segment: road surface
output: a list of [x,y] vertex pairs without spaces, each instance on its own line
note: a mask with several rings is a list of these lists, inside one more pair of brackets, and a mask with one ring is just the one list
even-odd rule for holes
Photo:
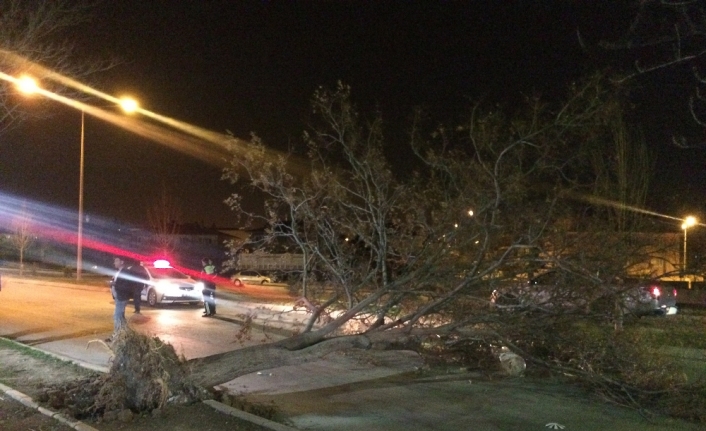
[[[94,362],[99,365],[108,352],[95,340],[102,340],[110,336],[113,330],[113,317],[114,304],[108,286],[80,286],[69,283],[56,283],[37,280],[13,278],[5,276],[2,280],[2,289],[0,293],[0,336],[74,358],[72,351],[78,346],[88,349],[80,355],[93,352],[97,355]],[[249,345],[282,338],[287,332],[269,331],[264,333],[256,326],[247,337],[238,337],[242,328],[237,317],[242,313],[248,313],[247,309],[239,311],[240,302],[237,297],[221,292],[216,311],[232,317],[202,318],[203,306],[177,304],[151,308],[143,304],[140,315],[134,314],[132,301],[128,306],[126,312],[130,326],[142,333],[155,336],[173,345],[178,354],[183,354],[188,360],[233,350]]]

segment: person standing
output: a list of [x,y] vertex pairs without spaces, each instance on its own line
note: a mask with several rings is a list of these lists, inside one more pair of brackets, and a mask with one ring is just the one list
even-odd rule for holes
[[216,315],[216,310],[215,295],[216,285],[214,280],[215,276],[216,267],[209,258],[203,258],[201,264],[202,262],[202,281],[204,285],[203,292],[204,305],[205,309],[202,317],[210,317]]
[[117,336],[120,330],[127,325],[127,321],[125,317],[125,311],[128,301],[133,298],[138,285],[142,286],[144,280],[139,280],[139,273],[135,274],[135,270],[131,265],[127,265],[125,260],[120,257],[114,257],[114,265],[117,270],[111,284],[111,288],[113,295],[115,304],[114,313],[114,330],[112,336],[104,341],[108,342],[112,342]]
[[147,274],[145,269],[140,265],[136,263],[130,267],[130,272],[137,277],[134,288],[133,298],[134,306],[134,314],[141,314],[141,295],[146,283],[149,278]]

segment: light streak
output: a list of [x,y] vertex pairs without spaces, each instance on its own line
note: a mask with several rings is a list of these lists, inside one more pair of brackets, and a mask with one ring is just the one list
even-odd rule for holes
[[[143,121],[140,117],[119,115],[43,89],[40,84],[35,92],[53,100],[83,111],[87,114],[101,119],[150,140],[219,167],[229,166],[228,161],[234,156],[242,156],[252,147],[249,142],[225,133],[219,133],[206,129],[138,107],[133,111],[141,116],[167,126],[174,130],[167,129],[159,125]],[[51,70],[14,53],[0,49],[0,55],[24,74],[28,74],[39,81],[50,80],[64,86],[106,101],[113,105],[121,105],[125,100],[100,91],[78,81]],[[22,83],[18,78],[0,71],[0,78],[18,86]],[[291,167],[302,172],[302,163],[294,158],[290,158]],[[267,149],[267,157],[276,158],[282,154],[278,151]]]
[[[645,209],[637,207],[595,196],[569,193],[568,196],[575,199],[584,201],[593,204],[601,205],[629,211],[653,216],[682,222],[683,218],[668,215]],[[697,223],[697,225],[706,226],[702,223]]]
[[[0,193],[0,228],[9,235],[15,234],[13,228],[19,220],[25,221],[30,235],[43,242],[56,245],[56,249],[46,249],[41,261],[59,266],[65,266],[66,261],[72,256],[73,248],[62,251],[62,246],[75,246],[77,241],[75,229],[75,212],[55,207],[10,195]],[[119,256],[141,261],[149,257],[136,251],[143,241],[139,241],[149,234],[125,225],[120,225],[96,216],[91,216],[91,223],[84,238],[83,247],[100,253],[84,261],[84,266],[93,272],[105,275],[112,275],[116,271],[112,264],[112,257]]]

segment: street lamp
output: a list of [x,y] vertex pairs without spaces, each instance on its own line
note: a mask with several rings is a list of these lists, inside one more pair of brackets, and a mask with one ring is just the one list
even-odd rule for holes
[[[81,109],[80,153],[79,193],[78,218],[77,244],[76,279],[80,281],[82,276],[83,223],[84,215],[83,206],[84,184],[84,148],[85,126],[85,110]],[[36,81],[32,77],[24,76],[17,80],[17,85],[20,90],[25,93],[30,94],[38,91],[39,87]],[[127,113],[135,112],[139,107],[138,103],[133,99],[128,97],[124,97],[118,101],[119,106]]]
[[697,224],[696,218],[692,216],[687,216],[681,226],[684,231],[683,250],[683,269],[682,267],[683,272],[686,272],[687,266],[687,234],[688,228],[693,226]]

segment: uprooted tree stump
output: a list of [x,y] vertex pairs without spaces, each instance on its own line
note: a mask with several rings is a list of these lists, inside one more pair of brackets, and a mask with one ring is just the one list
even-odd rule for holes
[[187,404],[212,397],[208,391],[194,383],[191,378],[191,371],[184,358],[177,355],[173,347],[156,337],[149,337],[138,333],[128,328],[121,331],[110,347],[114,354],[109,373],[59,387],[47,388],[40,398],[40,402],[47,402],[54,408],[66,410],[75,418],[109,418],[127,410],[139,414],[162,408],[168,404]]

